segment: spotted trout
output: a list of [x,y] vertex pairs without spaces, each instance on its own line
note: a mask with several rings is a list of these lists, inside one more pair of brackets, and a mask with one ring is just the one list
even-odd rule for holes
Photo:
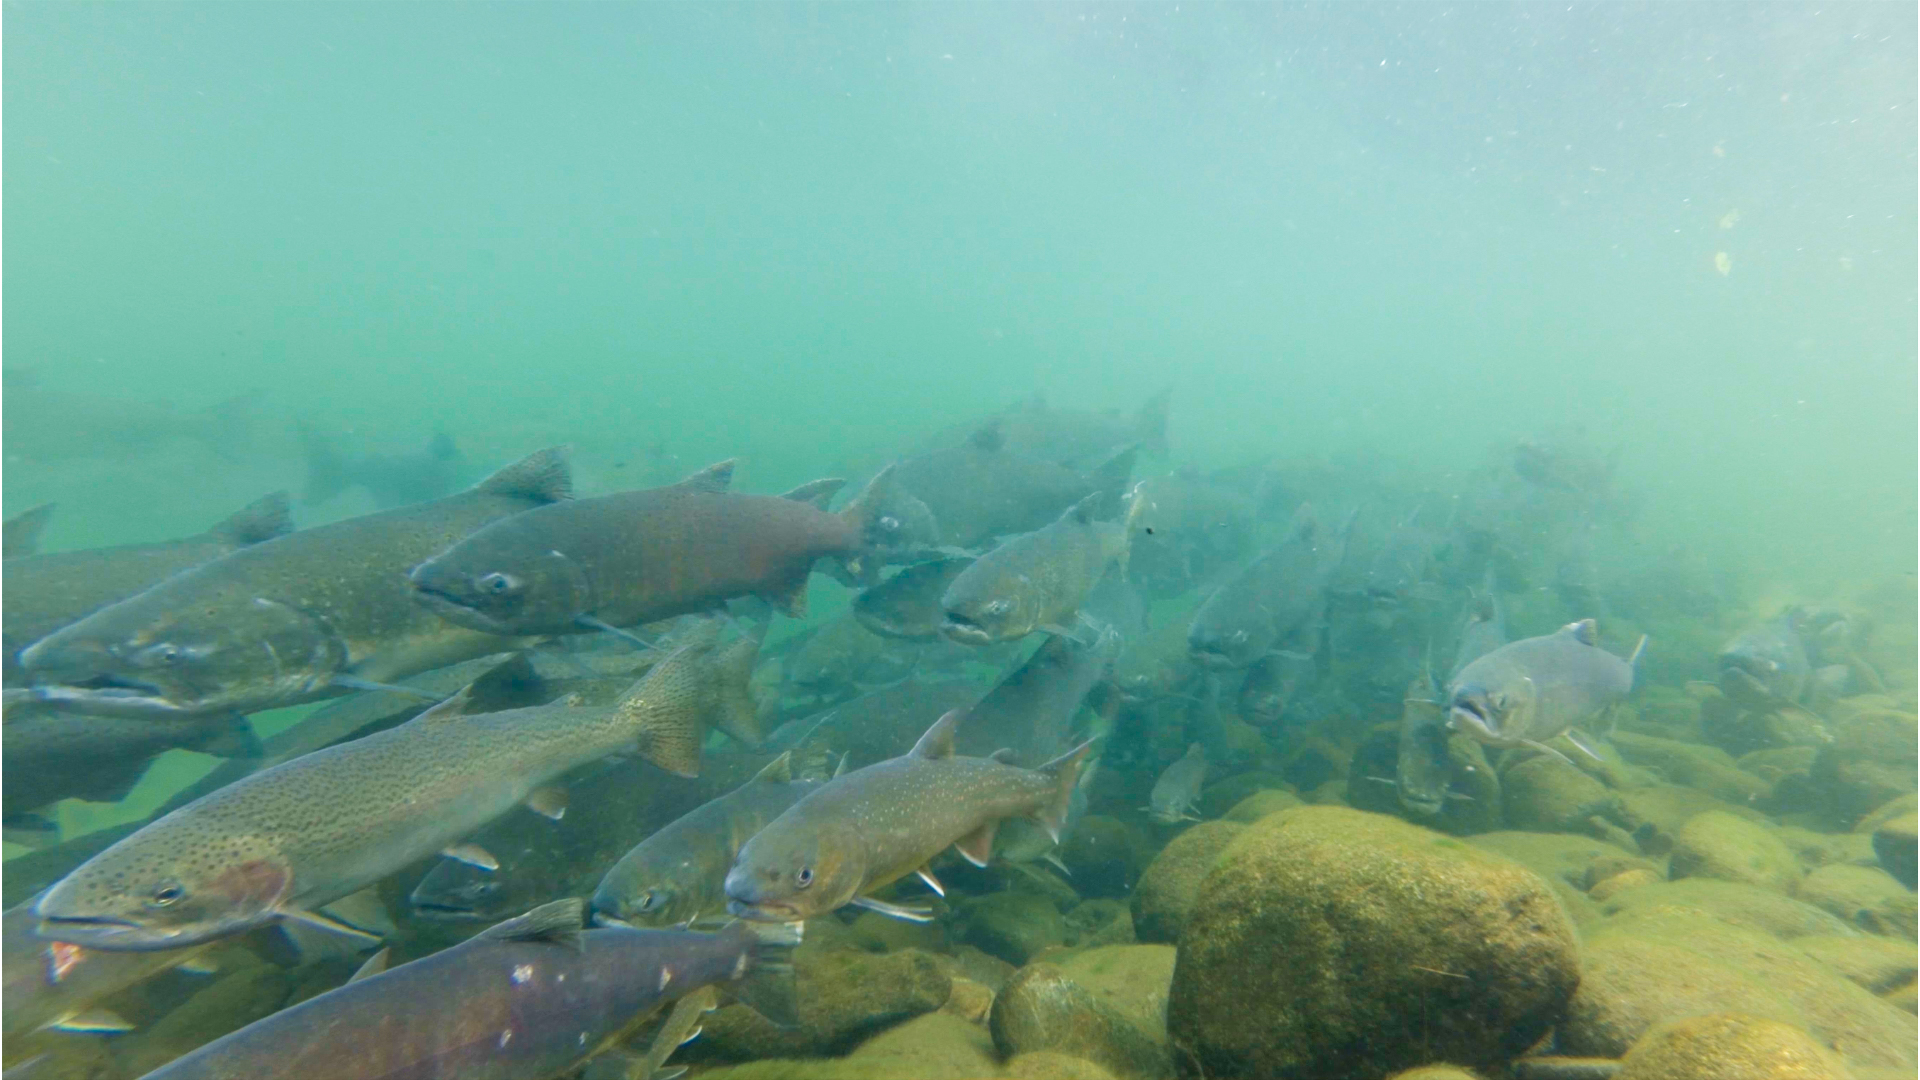
[[494,926],[459,945],[379,973],[362,977],[250,1024],[147,1074],[146,1080],[307,1080],[323,1077],[406,1078],[410,1080],[541,1080],[572,1075],[583,1064],[617,1047],[664,1005],[709,986],[719,985],[776,1023],[792,1024],[797,1016],[791,964],[792,938],[739,922],[717,933],[621,928],[582,930],[582,901],[565,898]]
[[407,569],[489,521],[570,497],[570,477],[563,448],[536,452],[465,491],[439,500],[333,523],[245,547],[167,578],[148,590],[94,612],[28,647],[19,657],[36,696],[81,711],[138,716],[179,716],[229,711],[247,713],[325,698],[480,656],[519,648],[526,643],[451,625],[415,603],[405,577]]
[[762,828],[822,785],[823,781],[792,779],[791,752],[783,753],[740,788],[708,802],[659,830],[621,857],[601,881],[591,901],[595,919],[602,923],[661,926],[690,922],[702,914],[714,915],[726,910],[725,878],[741,847]]
[[1109,498],[1097,493],[1086,497],[1045,528],[1015,537],[976,560],[955,577],[942,596],[942,634],[957,643],[980,646],[1019,638],[1042,629],[1065,634],[1061,627],[1076,620],[1081,605],[1112,564],[1125,565],[1131,529],[1127,523],[1095,521],[1095,509]]
[[99,853],[56,884],[36,905],[44,934],[85,946],[126,950],[176,948],[288,918],[352,933],[316,910],[437,851],[468,862],[497,865],[491,854],[459,840],[522,801],[553,818],[564,812],[564,795],[545,785],[570,769],[617,752],[632,752],[670,772],[688,777],[698,773],[701,741],[713,707],[714,645],[706,640],[683,647],[654,666],[612,707],[564,703],[472,715],[465,712],[468,690],[399,726],[303,756],[237,781],[152,822]]
[[867,894],[915,872],[937,891],[943,891],[926,866],[950,844],[977,867],[988,864],[998,823],[1004,818],[1034,817],[1056,840],[1067,816],[1076,779],[1093,743],[1089,741],[1033,771],[1006,764],[998,751],[993,758],[964,757],[954,753],[954,732],[966,712],[955,709],[942,716],[907,754],[840,775],[805,797],[746,842],[724,882],[731,913],[748,919],[779,922],[801,921],[852,904],[895,917],[926,922],[928,913],[878,900]]

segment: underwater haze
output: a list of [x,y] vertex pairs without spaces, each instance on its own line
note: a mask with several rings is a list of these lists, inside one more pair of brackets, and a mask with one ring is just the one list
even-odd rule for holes
[[1920,7],[1904,3],[0,3],[4,747],[6,1067],[90,1077],[395,1075],[705,1077],[765,1058],[801,1058],[791,1076],[1377,1077],[1444,1060],[1488,1076],[1572,1076],[1553,1057],[1812,1061],[1861,1080],[1914,1074],[1920,594]]

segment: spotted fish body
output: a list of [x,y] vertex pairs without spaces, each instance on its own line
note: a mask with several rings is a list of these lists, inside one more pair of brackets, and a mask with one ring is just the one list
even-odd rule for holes
[[740,788],[708,802],[662,828],[622,856],[605,875],[593,897],[592,906],[597,918],[609,918],[638,926],[665,926],[689,922],[697,917],[718,915],[726,909],[724,879],[739,851],[750,838],[808,794],[822,786],[821,780],[792,780],[790,753],[783,754]]
[[1634,680],[1634,660],[1623,660],[1599,647],[1595,622],[1591,619],[1569,624],[1556,633],[1512,642],[1472,661],[1454,675],[1447,692],[1450,725],[1489,746],[1545,748],[1543,744],[1592,718],[1631,692]]
[[940,631],[951,640],[967,645],[983,645],[1018,639],[1037,630],[1073,622],[1081,605],[1111,565],[1118,561],[1124,566],[1130,535],[1127,524],[1095,521],[1094,507],[1106,497],[1096,493],[1079,502],[1049,526],[1011,539],[984,555],[957,575],[940,598],[945,615]]
[[954,709],[933,725],[909,753],[839,776],[804,798],[744,844],[725,882],[731,912],[747,919],[782,922],[801,921],[852,903],[911,918],[915,914],[872,899],[867,893],[916,872],[951,844],[978,866],[987,863],[998,823],[1007,817],[1032,816],[1056,836],[1068,813],[1074,783],[1092,743],[1086,743],[1036,770],[1019,769],[994,758],[962,757],[953,753],[953,735],[965,712]]
[[453,626],[416,604],[404,576],[408,568],[491,520],[569,497],[570,483],[564,450],[556,448],[532,454],[469,490],[435,501],[317,527],[246,547],[180,573],[64,627],[21,652],[20,660],[38,696],[77,710],[135,716],[173,716],[252,711],[292,705],[349,692],[359,680],[385,683],[468,659],[520,647],[526,643]]
[[[867,525],[875,503],[865,495],[836,515],[813,506],[838,489],[840,481],[818,481],[781,498],[729,493],[733,464],[728,460],[678,484],[556,504],[492,524],[432,555],[410,571],[416,601],[462,627],[499,634],[564,634],[627,626],[713,608],[729,598],[757,595],[795,615],[804,614],[806,582],[817,559],[834,556],[856,567],[868,548]],[[892,474],[883,472],[870,486],[870,492],[885,490]]]
[[10,686],[18,679],[17,656],[22,648],[98,609],[137,594],[173,574],[293,531],[286,492],[276,492],[253,502],[204,533],[175,540],[7,558],[0,565],[6,602],[0,609],[0,637],[4,638],[7,681]]
[[1168,766],[1154,784],[1149,801],[1149,815],[1154,821],[1164,824],[1177,824],[1184,821],[1199,820],[1193,812],[1206,778],[1209,765],[1203,746],[1194,742],[1182,758]]
[[685,646],[652,668],[619,703],[597,708],[564,703],[476,715],[463,714],[464,693],[397,727],[294,759],[220,789],[149,824],[90,859],[53,887],[36,905],[46,932],[85,946],[130,950],[174,948],[236,933],[283,918],[326,922],[315,910],[456,842],[571,768],[629,749],[671,772],[690,777],[698,770],[700,742],[712,708],[713,641]]
[[766,943],[743,923],[717,933],[609,928],[581,931],[581,901],[564,899],[493,927],[459,945],[337,988],[245,1026],[147,1075],[146,1080],[307,1080],[322,1077],[378,1077],[387,1080],[536,1080],[564,1076],[626,1038],[665,1004],[707,986],[724,985],[753,999],[753,985],[781,977],[789,946]]

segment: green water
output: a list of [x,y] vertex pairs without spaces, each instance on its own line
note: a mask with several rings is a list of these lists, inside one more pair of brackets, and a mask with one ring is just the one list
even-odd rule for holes
[[[247,439],[217,448],[191,440],[40,461],[6,446],[5,513],[57,500],[43,551],[194,534],[259,494],[304,483],[295,422],[312,422],[360,447],[407,449],[448,431],[479,473],[545,444],[572,443],[582,493],[618,491],[738,456],[740,490],[772,493],[822,475],[860,475],[940,429],[1040,392],[1058,407],[1129,409],[1171,385],[1173,464],[1375,456],[1445,485],[1527,436],[1575,427],[1618,455],[1615,485],[1639,500],[1638,538],[1742,575],[1749,597],[1825,597],[1913,574],[1916,543],[1916,13],[1912,4],[1463,5],[4,4],[4,364],[50,390],[203,408],[249,393]],[[62,805],[68,833],[141,816],[212,760],[175,750],[121,806]],[[359,493],[295,511],[303,527],[374,510]],[[818,611],[845,596],[817,575]],[[265,734],[292,713],[255,718]]]

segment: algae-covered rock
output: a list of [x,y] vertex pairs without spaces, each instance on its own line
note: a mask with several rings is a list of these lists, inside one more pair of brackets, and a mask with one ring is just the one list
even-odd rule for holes
[[1096,1063],[1070,1055],[1051,1051],[1036,1051],[1016,1055],[1007,1061],[1003,1074],[1011,1080],[1119,1080],[1113,1074]]
[[941,922],[917,923],[865,910],[859,914],[848,928],[848,936],[858,947],[868,951],[885,952],[916,948],[929,952],[941,952],[946,948],[945,927]]
[[1737,1014],[1721,1013],[1675,1021],[1648,1032],[1625,1056],[1616,1080],[1852,1080],[1843,1064],[1801,1028],[1775,1020]]
[[1253,795],[1263,791],[1280,791],[1292,794],[1291,786],[1284,777],[1271,772],[1253,771],[1236,774],[1206,785],[1198,801],[1198,815],[1205,819],[1213,820],[1224,816],[1229,809]]
[[1289,792],[1274,790],[1261,790],[1236,803],[1220,820],[1249,824],[1271,814],[1300,807],[1305,803]]
[[1176,960],[1176,948],[1168,945],[1128,945],[1087,950],[1064,960],[1060,965],[1064,973],[1155,1041],[1166,1042],[1165,1017],[1168,992]]
[[1736,762],[1738,767],[1777,788],[1780,782],[1789,777],[1801,778],[1808,775],[1818,752],[1817,747],[1809,745],[1757,750],[1740,755]]
[[1791,893],[1801,874],[1798,860],[1771,829],[1724,812],[1710,811],[1687,821],[1676,836],[1668,873],[1674,878],[1703,877],[1739,882]]
[[994,1045],[1006,1056],[1047,1050],[1093,1061],[1119,1076],[1150,1080],[1171,1075],[1172,1068],[1165,1046],[1149,1038],[1132,1022],[1066,975],[1060,967],[1043,962],[1021,969],[996,999],[989,1023]]
[[953,976],[951,980],[951,990],[948,1000],[939,1011],[955,1016],[972,1023],[985,1024],[996,994],[992,988],[963,976]]
[[1129,906],[1118,900],[1101,898],[1083,901],[1070,909],[1065,916],[1069,945],[1078,948],[1085,948],[1134,944],[1136,940]]
[[1914,714],[1882,708],[1850,710],[1835,709],[1833,742],[1821,748],[1808,777],[1811,787],[1828,798],[1835,821],[1852,821],[1895,798],[1916,791],[1916,727]]
[[1580,976],[1574,926],[1547,883],[1527,868],[1452,838],[1388,817],[1329,807],[1309,807],[1272,816],[1248,828],[1220,855],[1187,917],[1169,993],[1168,1026],[1183,1071],[1205,1076],[1379,1076],[1439,1059],[1477,1068],[1496,1069],[1537,1041],[1560,1014]]
[[1639,838],[1644,853],[1663,855],[1670,846],[1672,836],[1689,820],[1701,813],[1717,810],[1762,823],[1770,821],[1765,814],[1748,806],[1725,802],[1695,789],[1666,784],[1658,784],[1619,793],[1627,827]]
[[1392,1074],[1387,1080],[1485,1080],[1482,1076],[1472,1070],[1452,1065],[1434,1064],[1420,1066]]
[[1467,838],[1467,843],[1515,861],[1541,875],[1553,888],[1570,915],[1580,924],[1600,916],[1599,910],[1586,894],[1594,864],[1634,858],[1630,852],[1609,842],[1573,834],[1535,833],[1504,830],[1480,834]]
[[1871,838],[1863,834],[1822,832],[1794,826],[1783,826],[1773,832],[1793,853],[1803,869],[1810,870],[1823,866],[1838,863],[1871,864],[1874,860]]
[[[1717,1013],[1736,1012],[1804,1026],[1818,1040],[1837,1049],[1850,1064],[1885,1067],[1913,1067],[1916,1032],[1914,1018],[1885,1003],[1796,948],[1763,931],[1729,922],[1700,910],[1667,906],[1610,918],[1596,928],[1588,928],[1583,979],[1556,1031],[1556,1048],[1565,1053],[1619,1057],[1658,1023]],[[1660,887],[1652,886],[1623,894],[1623,898],[1640,897]]]
[[1894,818],[1920,810],[1920,794],[1906,793],[1890,799],[1864,814],[1852,827],[1852,832],[1870,834],[1882,824]]
[[1880,866],[1909,889],[1916,888],[1916,873],[1920,866],[1920,815],[1910,810],[1881,822],[1871,832],[1872,849]]
[[844,1059],[843,1077],[911,1077],[917,1080],[965,1080],[992,1075],[998,1069],[991,1038],[979,1025],[940,1012],[919,1017],[869,1039]]
[[1882,995],[1914,981],[1916,975],[1915,950],[1911,945],[1875,935],[1842,936],[1836,935],[1812,935],[1795,939],[1793,944],[1818,961],[1872,993]]
[[958,939],[1019,967],[1045,949],[1064,944],[1068,930],[1061,913],[1051,900],[1035,894],[1004,892],[973,899],[962,908],[962,924]]
[[1660,883],[1664,880],[1657,871],[1636,868],[1624,871],[1598,882],[1589,889],[1588,894],[1593,900],[1603,902],[1629,889],[1647,885]]
[[1733,804],[1742,805],[1765,799],[1771,794],[1771,784],[1740,769],[1732,756],[1717,747],[1619,731],[1610,740],[1630,764],[1654,770],[1668,783],[1688,787]]
[[1722,920],[1754,928],[1786,941],[1810,935],[1850,936],[1856,932],[1842,920],[1819,908],[1762,887],[1708,878],[1689,878],[1649,884],[1645,887],[1618,892],[1600,904],[1600,911],[1610,918],[1619,915],[1640,915],[1666,910],[1686,910],[1712,915]]
[[879,1031],[941,1008],[951,996],[952,978],[934,957],[916,949],[878,955],[859,951],[815,949],[804,946],[795,952],[795,977],[801,1024],[793,1030],[781,1029],[744,1006],[731,1004],[706,1015],[701,1038],[681,1052],[691,1059],[748,1060],[762,1058],[798,1058],[839,1053]]
[[1075,889],[1081,896],[1090,897],[1126,897],[1153,856],[1153,847],[1143,832],[1134,826],[1109,816],[1089,814],[1081,820],[1062,842],[1057,853],[1072,875]]
[[1237,822],[1207,821],[1195,826],[1170,841],[1141,876],[1130,900],[1135,933],[1138,940],[1147,943],[1170,943],[1177,940],[1187,912],[1215,858],[1246,826]]
[[1546,755],[1539,755],[1519,762],[1503,772],[1500,778],[1505,825],[1507,829],[1534,832],[1558,832],[1591,833],[1587,820],[1595,815],[1611,820],[1622,817],[1617,796],[1598,780],[1567,763]]
[[1879,867],[1869,867],[1837,864],[1819,868],[1801,882],[1799,893],[1801,899],[1818,906],[1857,927],[1871,933],[1916,940],[1916,895]]

